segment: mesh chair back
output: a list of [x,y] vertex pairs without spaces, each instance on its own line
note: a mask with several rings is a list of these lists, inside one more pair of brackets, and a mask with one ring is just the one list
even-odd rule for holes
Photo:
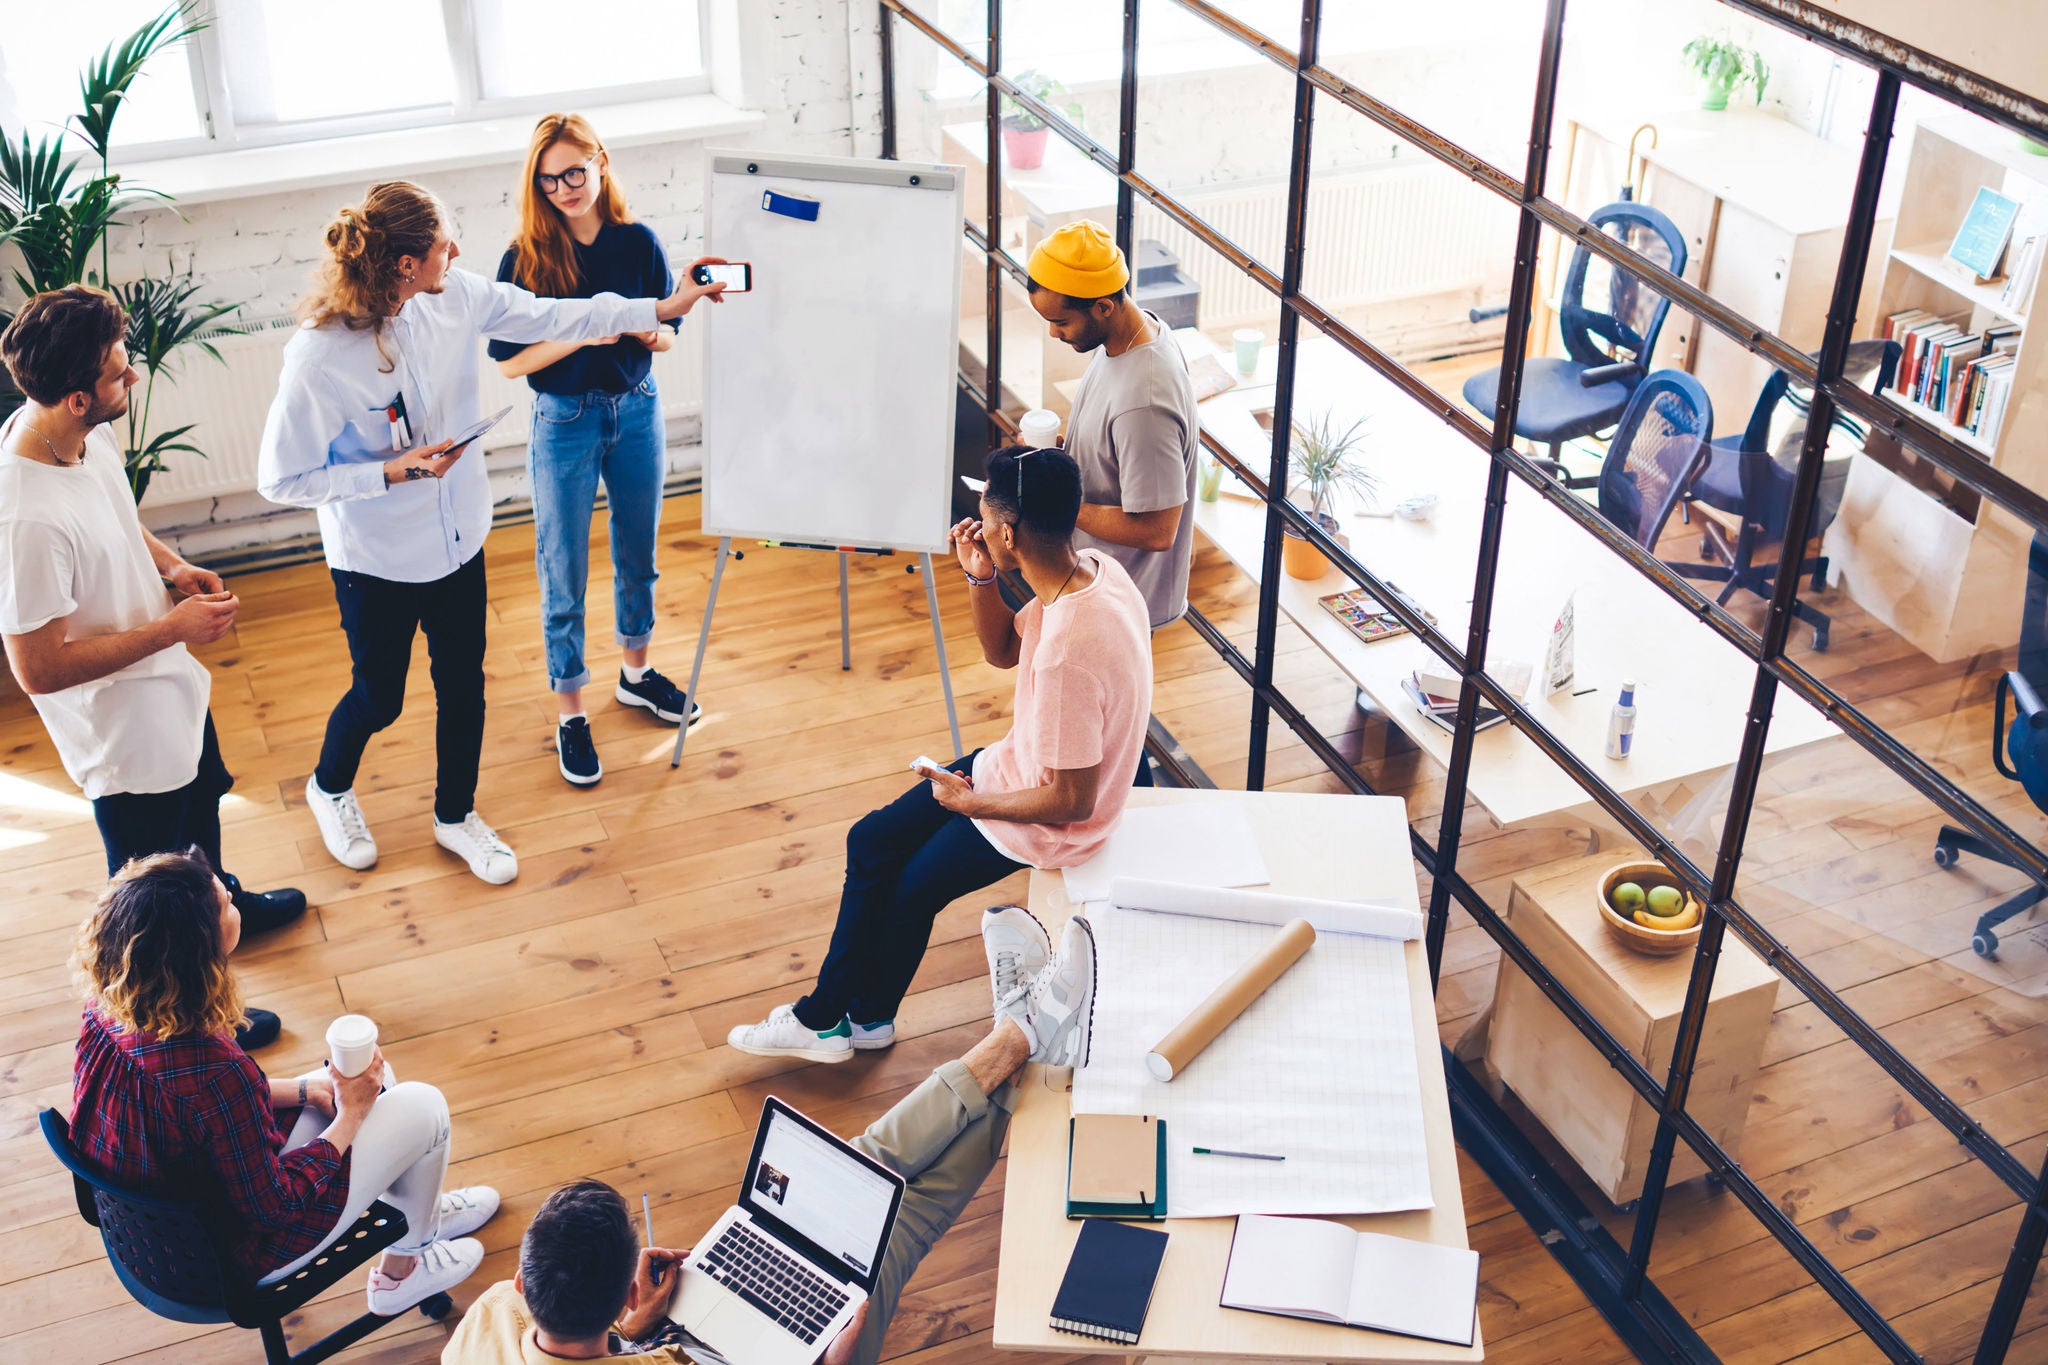
[[1712,422],[1711,403],[1703,387],[1693,377],[1675,369],[1652,373],[1634,392],[1607,453],[1598,481],[1599,512],[1645,549],[1654,552],[1656,542],[1674,507],[1707,455]]
[[[1570,358],[1585,366],[1601,366],[1617,360],[1636,360],[1646,368],[1669,306],[1668,300],[1634,275],[1613,267],[1582,245],[1573,252],[1567,274],[1560,313],[1561,335]],[[1588,217],[1592,225],[1649,261],[1678,276],[1683,274],[1688,254],[1682,234],[1666,215],[1647,205],[1624,201],[1603,206]]]

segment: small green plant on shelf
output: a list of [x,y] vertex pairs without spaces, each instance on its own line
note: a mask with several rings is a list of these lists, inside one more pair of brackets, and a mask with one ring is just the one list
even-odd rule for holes
[[[1073,98],[1061,82],[1034,69],[1027,69],[1016,74],[1012,79],[1019,90],[1066,117],[1077,129],[1083,126],[1083,113],[1079,102]],[[1003,128],[1020,133],[1029,133],[1045,129],[1048,125],[1027,107],[1005,93],[1001,102]]]
[[1751,91],[1754,102],[1760,105],[1770,75],[1769,68],[1757,51],[1734,43],[1726,38],[1700,35],[1685,45],[1683,53],[1689,68],[1702,82],[1701,108],[1713,110],[1725,109],[1731,95],[1747,87]]

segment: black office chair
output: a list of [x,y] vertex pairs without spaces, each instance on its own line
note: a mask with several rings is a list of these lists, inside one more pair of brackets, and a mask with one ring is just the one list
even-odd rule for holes
[[[1806,544],[1829,527],[1839,506],[1853,452],[1868,434],[1860,420],[1837,410],[1814,512],[1804,535],[1787,535],[1786,528],[1795,473],[1805,438],[1812,395],[1780,370],[1765,383],[1743,434],[1714,441],[1709,460],[1687,491],[1687,497],[1739,517],[1739,528],[1731,542],[1724,529],[1710,518],[1702,518],[1702,554],[1720,563],[1672,565],[1682,576],[1725,583],[1717,600],[1724,605],[1739,588],[1769,599],[1781,566],[1804,554]],[[1850,344],[1843,373],[1856,386],[1875,392],[1889,386],[1901,352],[1897,341],[1867,340]],[[1828,649],[1830,620],[1827,615],[1802,599],[1794,607],[1799,617],[1813,627],[1816,651]],[[1797,558],[1794,572],[1809,575],[1814,592],[1825,586],[1826,556]],[[1779,543],[1779,559],[1762,567],[1753,562],[1758,546]]]
[[1706,457],[1713,420],[1711,402],[1703,387],[1690,375],[1676,369],[1652,373],[1636,389],[1622,415],[1597,479],[1597,506],[1602,515],[1652,554],[1672,511]]
[[[2048,813],[2048,709],[2041,696],[2048,687],[2048,533],[2036,532],[2030,549],[2017,667],[2003,675],[1996,689],[1992,743],[1994,763],[2000,775],[2019,782],[2036,808]],[[1971,937],[1972,948],[1982,957],[1995,959],[1999,942],[1995,928],[2048,898],[2048,889],[2035,883],[1980,916]],[[1953,867],[1963,851],[2008,866],[2014,866],[2004,852],[1958,827],[1945,825],[1939,830],[1933,855],[1938,867]],[[2008,698],[2014,712],[2007,722]]]
[[[231,1219],[217,1202],[142,1194],[99,1175],[72,1146],[66,1120],[54,1108],[40,1111],[41,1131],[58,1159],[72,1175],[79,1215],[100,1231],[114,1271],[131,1296],[154,1314],[185,1323],[230,1323],[260,1332],[268,1365],[315,1365],[396,1319],[367,1312],[295,1355],[289,1350],[282,1320],[396,1242],[408,1231],[404,1215],[388,1204],[376,1201],[342,1237],[303,1268],[275,1284],[260,1284],[237,1266],[230,1251],[235,1239]],[[438,1321],[453,1310],[451,1296],[440,1292],[419,1304],[420,1313]]]

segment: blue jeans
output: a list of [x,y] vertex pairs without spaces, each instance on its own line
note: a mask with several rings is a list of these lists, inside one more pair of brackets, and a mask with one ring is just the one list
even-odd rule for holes
[[591,521],[600,477],[608,494],[616,642],[627,650],[646,646],[654,629],[655,550],[664,482],[665,432],[657,390],[651,377],[627,393],[535,394],[529,464],[536,528],[536,564],[541,589],[546,661],[551,688],[558,693],[580,691],[591,679],[583,657]]

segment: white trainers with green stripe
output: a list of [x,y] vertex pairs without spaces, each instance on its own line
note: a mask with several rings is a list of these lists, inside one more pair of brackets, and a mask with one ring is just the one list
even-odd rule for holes
[[794,1016],[792,1004],[775,1007],[768,1019],[760,1023],[735,1027],[728,1034],[728,1044],[736,1050],[758,1056],[792,1056],[825,1063],[845,1062],[852,1056],[854,1046],[850,1026],[843,1018],[832,1028],[823,1032],[812,1030]]
[[895,1040],[895,1028],[893,1019],[866,1024],[850,1022],[852,1045],[856,1051],[884,1050],[892,1046]]

